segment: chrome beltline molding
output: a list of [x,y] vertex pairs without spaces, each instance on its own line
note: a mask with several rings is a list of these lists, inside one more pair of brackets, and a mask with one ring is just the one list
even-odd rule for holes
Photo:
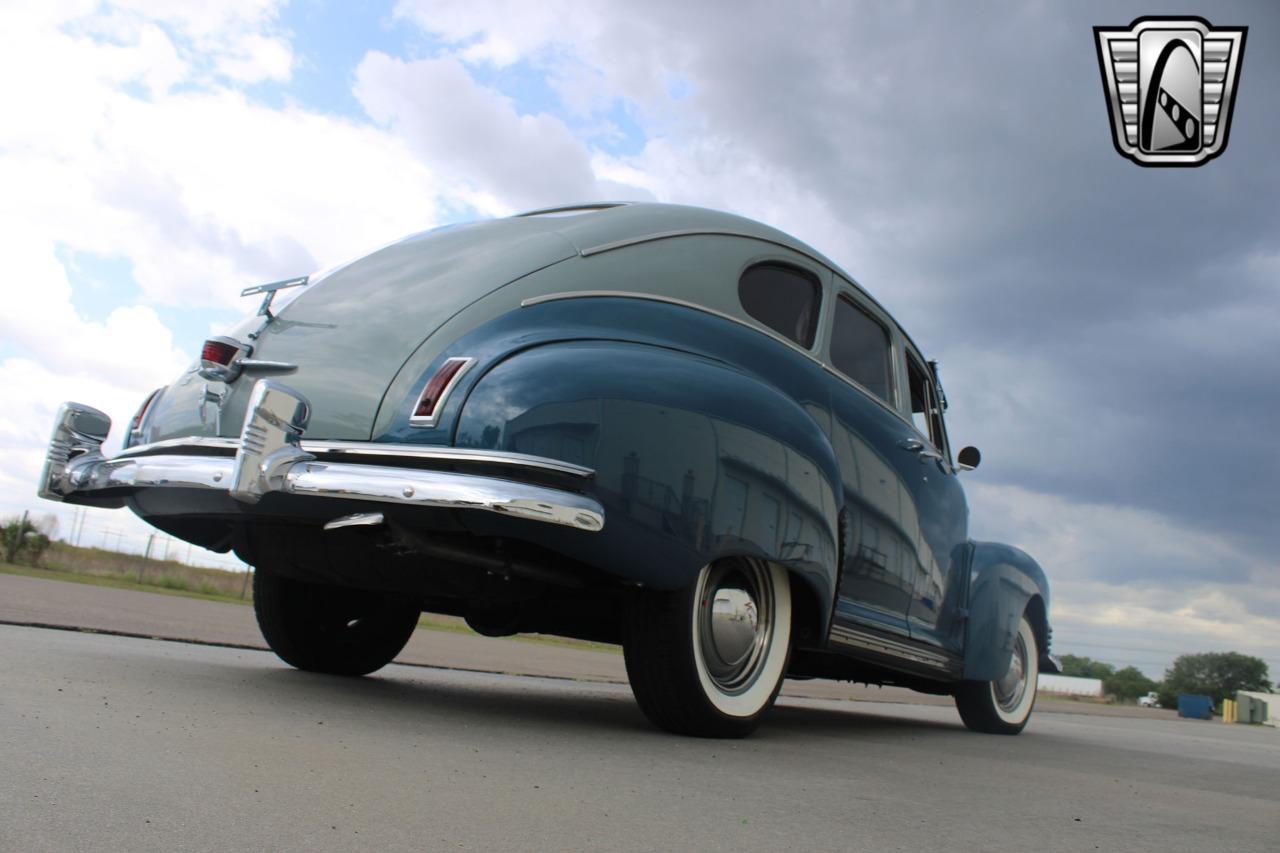
[[[309,415],[309,407],[301,395],[270,379],[255,384],[241,439],[205,438],[172,440],[134,448],[108,460],[100,451],[109,430],[111,420],[103,412],[81,404],[65,403],[59,411],[40,481],[39,496],[53,500],[86,502],[102,506],[124,506],[125,494],[144,489],[170,488],[224,491],[235,501],[251,506],[270,493],[424,507],[486,511],[596,532],[604,527],[604,508],[588,495],[489,476],[365,463],[318,461],[314,453],[370,455],[368,446],[351,447],[359,443],[298,441]],[[428,458],[463,459],[536,467],[553,460],[487,451],[440,454],[440,447]],[[234,456],[185,454],[171,451],[235,448]],[[401,446],[379,445],[389,456],[405,455]],[[569,472],[590,477],[591,470],[568,465]]]
[[592,298],[614,298],[637,299],[675,305],[695,310],[724,319],[764,335],[792,350],[823,369],[829,375],[860,391],[865,397],[914,429],[916,425],[896,408],[860,383],[850,378],[823,361],[818,355],[762,325],[756,325],[722,311],[678,298],[644,292],[596,289],[598,290],[563,291],[526,298],[520,304],[522,308],[555,301]]
[[[396,457],[445,462],[460,462],[540,469],[587,479],[594,477],[595,471],[591,468],[553,459],[514,452],[465,448],[336,440],[302,440],[299,445],[303,451],[319,455],[336,455],[358,457]],[[216,450],[232,455],[241,445],[237,438],[196,436],[192,437],[167,439],[124,449],[113,458],[125,458],[155,455],[171,451],[192,450]]]

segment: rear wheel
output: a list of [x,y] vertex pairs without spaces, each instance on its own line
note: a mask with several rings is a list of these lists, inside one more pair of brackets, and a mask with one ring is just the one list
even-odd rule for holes
[[260,629],[268,645],[282,660],[299,669],[348,676],[368,674],[386,665],[402,650],[416,626],[420,613],[417,603],[404,597],[381,592],[311,584],[285,577],[260,566],[254,573],[254,607]]
[[967,681],[960,684],[955,693],[955,701],[963,722],[970,730],[996,734],[1018,734],[1025,726],[1033,710],[1037,691],[1039,651],[1033,627],[1024,614],[1014,639],[1014,646],[1008,670],[999,680],[985,682]]
[[652,723],[670,732],[707,737],[743,737],[755,729],[762,714],[773,704],[784,677],[790,649],[791,603],[789,580],[785,569],[758,561],[734,559],[707,565],[690,587],[672,592],[640,591],[629,605],[624,628],[624,656],[629,679],[639,706]]

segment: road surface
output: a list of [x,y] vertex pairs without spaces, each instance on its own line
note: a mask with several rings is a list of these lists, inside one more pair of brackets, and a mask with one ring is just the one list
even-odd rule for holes
[[649,728],[624,685],[391,665],[370,679],[345,679],[292,671],[267,652],[0,624],[0,851],[446,850],[694,850],[1127,851],[1273,851],[1280,828],[1280,735],[1273,729],[1160,719],[1037,713],[1024,735],[1014,738],[971,734],[946,707],[783,697],[755,737],[737,742],[672,737]]

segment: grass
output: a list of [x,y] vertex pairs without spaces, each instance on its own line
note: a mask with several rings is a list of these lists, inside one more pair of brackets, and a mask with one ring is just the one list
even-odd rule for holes
[[[53,542],[45,553],[39,567],[0,563],[0,573],[71,582],[111,588],[137,590],[235,604],[252,604],[252,581],[246,586],[244,573],[219,569],[190,566],[173,560],[155,560],[132,554],[73,546],[63,542]],[[618,653],[621,648],[613,645],[538,634],[521,634],[510,638],[518,641]],[[479,636],[459,617],[424,612],[417,623],[421,629]]]
[[0,570],[7,573],[116,588],[136,589],[203,599],[247,604],[252,598],[252,587],[245,588],[245,574],[226,570],[190,566],[174,560],[155,560],[136,555],[95,548],[76,547],[64,542],[52,542],[43,556],[39,567],[4,564]]
[[[541,634],[516,634],[504,639],[604,652],[616,654],[621,654],[621,647],[617,645]],[[441,631],[477,636],[482,636],[470,628],[462,617],[431,613],[422,613],[417,626],[422,629]]]

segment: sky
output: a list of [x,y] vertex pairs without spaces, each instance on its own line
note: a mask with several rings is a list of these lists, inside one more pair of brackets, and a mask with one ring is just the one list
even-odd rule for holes
[[[1055,649],[1160,673],[1178,653],[1234,650],[1262,656],[1280,680],[1280,191],[1280,7],[1272,3],[979,3],[544,2],[269,0],[8,2],[0,15],[0,245],[7,268],[0,282],[0,514],[58,514],[64,536],[73,528],[70,508],[36,499],[35,488],[56,407],[69,398],[103,408],[117,424],[109,448],[147,392],[177,377],[205,339],[257,307],[237,295],[241,287],[322,269],[429,227],[591,199],[657,200],[723,209],[766,222],[805,240],[843,266],[893,313],[930,357],[940,360],[953,443],[982,448],[982,468],[964,475],[974,538],[1008,541],[1033,553],[1051,577]],[[1119,156],[1113,147],[1091,30],[1151,14],[1203,14],[1214,24],[1250,27],[1227,152],[1201,169],[1144,169]],[[123,512],[90,511],[85,542],[141,549],[150,528]]]

